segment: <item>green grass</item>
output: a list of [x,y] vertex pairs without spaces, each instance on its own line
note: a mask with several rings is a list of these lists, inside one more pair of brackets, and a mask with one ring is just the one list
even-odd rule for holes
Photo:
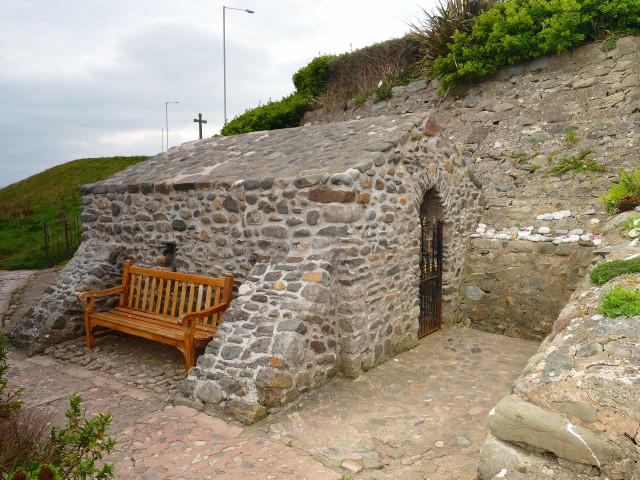
[[632,317],[640,314],[640,289],[627,289],[620,286],[616,286],[611,290],[607,291],[602,297],[602,304],[597,311],[613,318],[620,316]]
[[603,263],[597,266],[591,271],[590,278],[592,282],[597,285],[603,285],[608,281],[623,274],[636,273],[640,273],[640,257],[627,260],[615,260]]
[[572,170],[577,172],[586,171],[602,171],[607,170],[605,166],[598,163],[594,160],[584,158],[592,152],[589,148],[580,152],[576,155],[571,157],[559,159],[556,164],[552,169],[551,172],[561,174]]
[[0,269],[10,270],[23,269],[38,269],[44,267],[43,222],[78,215],[80,211],[80,186],[102,180],[121,170],[147,159],[147,156],[135,156],[131,157],[113,157],[81,159],[59,165],[21,181],[0,189],[0,254],[4,257],[0,264]]

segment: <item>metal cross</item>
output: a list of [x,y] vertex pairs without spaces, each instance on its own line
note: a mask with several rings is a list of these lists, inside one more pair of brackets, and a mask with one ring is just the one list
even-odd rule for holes
[[202,133],[202,126],[203,122],[205,125],[207,122],[207,120],[203,120],[202,118],[202,114],[200,113],[198,114],[199,118],[198,119],[194,119],[193,121],[199,123],[199,138],[201,139],[203,138]]

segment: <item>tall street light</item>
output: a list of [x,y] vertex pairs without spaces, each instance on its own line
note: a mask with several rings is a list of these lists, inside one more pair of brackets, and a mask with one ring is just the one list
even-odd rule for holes
[[177,101],[166,101],[165,104],[166,125],[166,134],[167,152],[169,148],[169,135],[168,116],[168,104],[172,103],[173,104],[181,103]]
[[224,83],[224,125],[227,125],[226,100],[226,30],[225,11],[226,9],[243,11],[250,14],[254,14],[254,11],[247,9],[243,9],[223,6],[223,61]]

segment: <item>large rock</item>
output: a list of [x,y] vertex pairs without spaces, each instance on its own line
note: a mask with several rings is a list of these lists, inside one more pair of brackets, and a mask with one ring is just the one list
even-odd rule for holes
[[620,447],[607,439],[585,428],[572,424],[569,420],[562,416],[539,407],[522,399],[516,395],[511,395],[502,399],[492,410],[489,417],[489,426],[493,435],[503,440],[530,447],[539,452],[551,452],[558,456],[576,462],[600,467],[604,464],[621,460],[624,454]]

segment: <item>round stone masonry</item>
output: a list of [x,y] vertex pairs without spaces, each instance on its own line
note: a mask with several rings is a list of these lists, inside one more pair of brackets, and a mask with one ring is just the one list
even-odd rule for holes
[[[445,236],[445,319],[455,323],[456,297],[469,230],[477,224],[480,192],[465,172],[466,168],[433,118],[406,115],[307,127],[214,138],[183,144],[99,183],[83,187],[84,244],[65,271],[72,277],[67,289],[43,300],[42,310],[58,308],[61,302],[74,304],[69,290],[112,286],[123,259],[132,258],[136,264],[215,276],[231,270],[237,277],[233,301],[217,334],[180,388],[179,401],[201,408],[216,404],[249,423],[338,374],[354,377],[417,343],[420,212],[428,191],[437,199],[447,225],[459,225]],[[103,263],[92,261],[91,252],[115,249],[109,275],[96,275]],[[32,344],[46,344],[50,330],[44,321],[32,326]],[[76,304],[77,312],[70,323],[81,327],[81,306]]]

